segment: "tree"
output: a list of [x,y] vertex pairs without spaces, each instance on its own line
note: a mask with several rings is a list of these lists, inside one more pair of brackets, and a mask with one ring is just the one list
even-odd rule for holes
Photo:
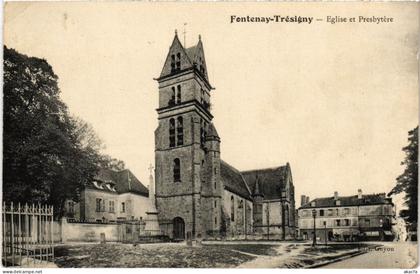
[[114,158],[108,155],[103,155],[102,158],[101,164],[101,168],[110,169],[116,171],[121,171],[125,169],[125,163],[121,160]]
[[4,109],[3,162],[3,200],[25,203],[46,203],[54,205],[54,212],[60,217],[63,213],[65,200],[70,198],[77,201],[79,193],[85,184],[93,179],[101,165],[103,159],[99,152],[101,143],[91,127],[80,119],[70,116],[66,106],[59,97],[60,91],[57,84],[58,78],[46,60],[28,56],[21,54],[14,50],[4,47]]
[[396,178],[396,184],[394,188],[388,194],[388,196],[404,192],[405,194],[404,200],[405,200],[404,204],[409,208],[400,212],[400,216],[404,218],[406,222],[410,227],[414,227],[416,229],[417,225],[418,211],[418,125],[416,128],[408,132],[408,140],[409,144],[405,147],[403,149],[406,155],[404,161],[400,164],[405,166],[405,170],[401,175]]

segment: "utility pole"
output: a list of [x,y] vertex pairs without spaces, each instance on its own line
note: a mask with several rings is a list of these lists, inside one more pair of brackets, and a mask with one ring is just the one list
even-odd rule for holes
[[316,210],[314,209],[312,210],[313,222],[314,220],[313,225],[313,242],[312,246],[315,247],[316,245]]
[[270,204],[268,201],[267,206],[267,238],[269,241],[270,237],[270,211],[269,213],[270,208]]
[[327,223],[328,222],[324,221],[324,225],[325,237],[325,246],[327,246],[327,226],[326,225]]

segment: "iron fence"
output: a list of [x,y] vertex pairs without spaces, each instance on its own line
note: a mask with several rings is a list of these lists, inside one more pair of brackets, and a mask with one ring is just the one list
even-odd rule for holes
[[2,211],[2,261],[4,266],[18,266],[42,264],[54,260],[53,229],[53,206],[43,205],[24,205],[10,203],[10,206],[3,202]]

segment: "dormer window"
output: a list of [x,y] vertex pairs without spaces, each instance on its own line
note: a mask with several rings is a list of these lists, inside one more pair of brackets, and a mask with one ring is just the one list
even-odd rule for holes
[[101,183],[97,181],[93,181],[93,183],[96,188],[103,189],[103,187]]
[[312,201],[311,204],[312,207],[315,207],[316,205],[315,201]]
[[341,204],[340,200],[336,200],[336,204],[337,206],[341,205]]

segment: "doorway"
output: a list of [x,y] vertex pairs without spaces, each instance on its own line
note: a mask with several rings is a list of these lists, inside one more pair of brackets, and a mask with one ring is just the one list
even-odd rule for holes
[[184,240],[185,238],[185,223],[183,219],[179,217],[177,217],[173,219],[173,238],[176,240]]

